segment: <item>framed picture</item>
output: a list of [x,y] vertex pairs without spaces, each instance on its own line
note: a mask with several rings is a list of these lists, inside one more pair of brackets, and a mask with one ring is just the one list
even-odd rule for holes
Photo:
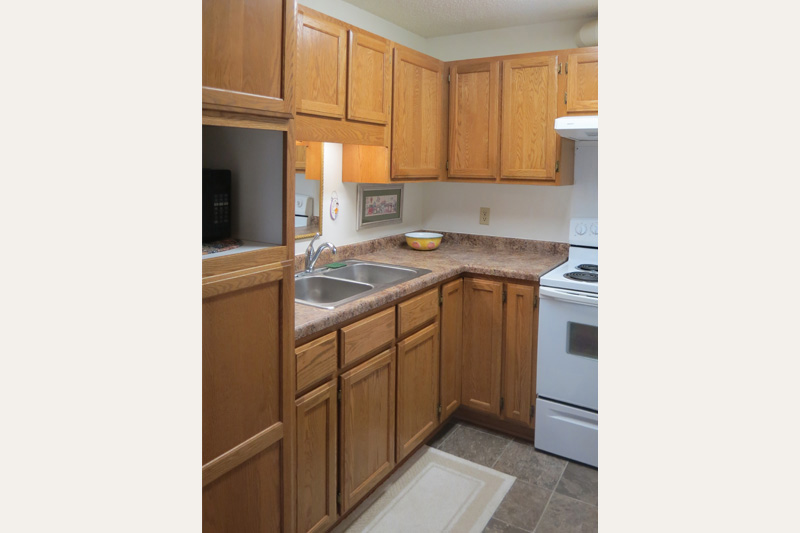
[[402,222],[403,198],[404,184],[387,184],[383,185],[373,184],[358,184],[357,210],[357,230],[370,227]]

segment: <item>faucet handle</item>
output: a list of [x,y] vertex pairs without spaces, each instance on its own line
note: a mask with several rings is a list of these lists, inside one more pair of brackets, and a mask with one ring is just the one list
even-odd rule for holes
[[319,232],[317,232],[312,239],[309,244],[307,250],[313,251],[314,247],[314,242],[321,236]]

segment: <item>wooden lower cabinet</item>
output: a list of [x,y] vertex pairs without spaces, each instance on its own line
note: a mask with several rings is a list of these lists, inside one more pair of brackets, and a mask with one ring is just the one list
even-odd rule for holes
[[203,532],[275,532],[293,528],[292,488],[291,475],[293,460],[292,410],[288,409],[294,392],[291,336],[283,310],[292,305],[293,263],[282,263],[204,278],[202,287],[203,355],[202,396]]
[[535,291],[533,286],[518,285],[508,283],[507,290],[505,333],[504,366],[502,389],[503,405],[502,418],[528,425],[531,421],[531,412],[533,385],[534,342],[534,321]]
[[396,453],[398,462],[408,455],[432,433],[439,423],[439,324],[435,322],[417,333],[397,343],[397,428],[396,432],[397,442]]
[[467,407],[499,416],[500,412],[501,367],[503,312],[503,303],[502,299],[503,287],[502,282],[468,278],[464,282],[463,344],[462,357],[462,378],[461,391],[462,403]]
[[337,414],[337,383],[333,381],[305,395],[296,402],[297,454],[296,485],[297,533],[323,532],[337,520],[336,499]]
[[347,511],[390,473],[395,464],[395,365],[396,349],[392,347],[340,376],[341,401],[340,408],[340,473],[341,513]]
[[463,297],[463,279],[458,279],[442,286],[441,294],[442,298],[440,325],[440,400],[442,411],[441,420],[449,417],[458,407],[461,403],[461,369],[462,347]]

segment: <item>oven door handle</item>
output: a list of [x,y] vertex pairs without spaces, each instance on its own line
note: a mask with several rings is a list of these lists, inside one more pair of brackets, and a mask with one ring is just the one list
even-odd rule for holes
[[560,289],[548,287],[540,287],[539,296],[566,302],[598,307],[598,296],[597,294]]

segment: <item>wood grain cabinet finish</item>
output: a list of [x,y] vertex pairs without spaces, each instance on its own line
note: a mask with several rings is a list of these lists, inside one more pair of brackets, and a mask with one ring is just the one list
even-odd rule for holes
[[395,464],[395,348],[391,348],[340,376],[340,386],[342,394],[340,408],[340,473],[341,513],[345,512],[363,497],[390,473]]
[[440,403],[442,407],[442,420],[448,417],[461,405],[461,371],[462,337],[463,305],[463,280],[459,279],[446,284],[442,288],[442,300],[440,324],[441,331],[440,338]]
[[296,390],[300,392],[308,387],[333,376],[337,368],[337,333],[333,332],[295,349],[296,361],[297,385]]
[[533,390],[534,338],[534,320],[535,292],[534,287],[508,283],[507,288],[503,385],[502,389],[503,405],[503,418],[529,425],[531,421],[530,408],[532,404]]
[[450,127],[448,157],[449,164],[448,177],[467,178],[488,178],[495,179],[499,177],[500,77],[500,61],[486,61],[475,63],[454,65],[450,67],[450,106],[449,121]]
[[428,322],[436,319],[439,311],[439,296],[438,287],[401,303],[397,307],[397,337],[401,338]]
[[293,100],[295,37],[294,29],[296,5],[294,0],[202,0],[202,96],[204,108],[241,112],[250,112],[288,118],[293,115]]
[[296,481],[297,533],[316,533],[326,531],[337,519],[336,501],[337,415],[337,383],[333,381],[314,390],[296,401],[297,455]]
[[503,315],[503,304],[502,300],[503,286],[501,282],[467,278],[464,283],[463,347],[462,352],[462,383],[461,392],[462,402],[465,406],[499,416],[500,410],[501,368]]
[[503,61],[502,104],[501,179],[517,181],[555,181],[557,140],[554,125],[556,114],[556,97],[557,91],[556,56],[534,56]]
[[391,82],[391,46],[389,41],[367,35],[363,33],[349,30],[349,42],[348,53],[349,65],[347,73],[347,119],[356,120],[380,124],[387,124],[390,116]]
[[329,21],[317,19],[301,11],[297,16],[297,112],[330,117],[344,117],[346,100],[346,69],[347,31],[342,27]]
[[273,531],[294,527],[291,501],[292,483],[286,479],[292,471],[293,437],[287,433],[292,426],[293,410],[288,411],[283,407],[294,394],[293,366],[291,332],[284,309],[292,304],[292,266],[289,262],[204,278],[202,291],[203,351],[202,399],[203,531]]
[[397,346],[397,426],[396,433],[397,439],[396,450],[398,462],[408,455],[430,435],[437,427],[439,420],[438,408],[439,404],[439,330],[438,323],[434,323],[406,339],[399,342]]
[[345,327],[340,330],[342,351],[341,367],[345,367],[366,357],[380,349],[387,347],[395,340],[395,308],[392,307]]
[[575,53],[567,55],[566,70],[567,85],[566,104],[566,114],[597,114],[599,109],[598,100],[598,52],[594,51],[585,53]]
[[445,73],[444,63],[431,57],[405,48],[395,47],[393,61],[393,88],[391,174],[392,179],[405,178],[437,179],[444,177],[445,161],[443,144],[446,134],[446,109],[443,102],[447,97],[444,87],[443,77]]

